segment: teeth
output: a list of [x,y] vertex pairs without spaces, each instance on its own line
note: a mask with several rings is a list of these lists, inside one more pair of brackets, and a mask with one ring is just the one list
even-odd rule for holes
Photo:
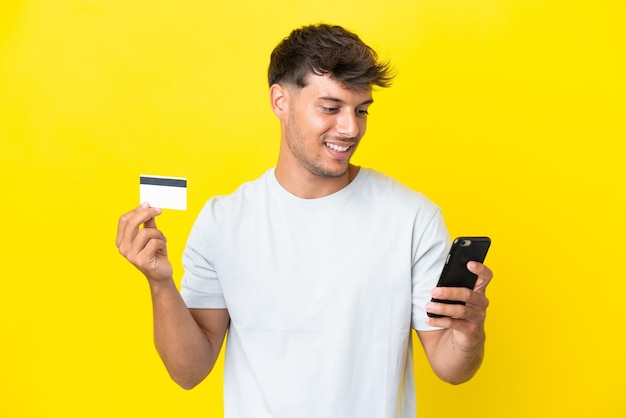
[[330,143],[326,143],[326,146],[335,151],[339,152],[343,152],[347,151],[350,147],[350,146],[343,147],[335,144]]

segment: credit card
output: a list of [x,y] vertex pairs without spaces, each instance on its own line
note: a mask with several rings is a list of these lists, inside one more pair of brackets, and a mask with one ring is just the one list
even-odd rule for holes
[[187,178],[165,176],[145,175],[140,175],[140,203],[147,202],[151,207],[155,207],[165,209],[186,210],[187,206]]

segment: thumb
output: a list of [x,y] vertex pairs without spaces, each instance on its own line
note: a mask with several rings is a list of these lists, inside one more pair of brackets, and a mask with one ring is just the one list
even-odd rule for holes
[[469,270],[473,273],[478,275],[478,277],[474,289],[474,291],[481,293],[485,293],[486,287],[490,282],[493,275],[490,269],[487,268],[484,264],[473,261],[470,261],[467,265],[468,270]]
[[141,208],[144,209],[148,209],[152,212],[152,216],[147,220],[143,223],[144,228],[155,228],[156,230],[156,222],[155,217],[161,214],[162,210],[159,208],[154,207],[150,207],[148,203],[145,202],[141,204]]
[[156,230],[156,222],[154,217],[153,217],[149,219],[143,224],[144,228],[155,228]]

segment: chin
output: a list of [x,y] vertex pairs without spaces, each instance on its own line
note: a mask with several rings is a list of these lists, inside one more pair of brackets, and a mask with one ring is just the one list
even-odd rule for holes
[[310,173],[318,177],[325,178],[339,178],[346,175],[348,171],[347,169],[338,170],[331,170],[327,168],[316,168],[312,169],[309,169]]
[[318,174],[318,175],[322,177],[335,178],[339,178],[347,175],[349,170],[349,166],[347,163],[345,166],[337,167],[325,167],[320,170]]

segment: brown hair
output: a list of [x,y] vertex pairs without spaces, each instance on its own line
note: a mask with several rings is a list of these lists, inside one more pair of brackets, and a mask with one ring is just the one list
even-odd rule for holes
[[318,75],[328,75],[348,88],[358,90],[368,89],[375,85],[381,87],[389,87],[394,76],[388,62],[380,62],[375,51],[367,45],[355,34],[339,26],[325,24],[307,25],[293,30],[289,36],[280,42],[272,52],[268,72],[268,80],[270,86],[276,83],[283,83],[295,85],[300,88],[306,85],[306,76],[310,73]]

